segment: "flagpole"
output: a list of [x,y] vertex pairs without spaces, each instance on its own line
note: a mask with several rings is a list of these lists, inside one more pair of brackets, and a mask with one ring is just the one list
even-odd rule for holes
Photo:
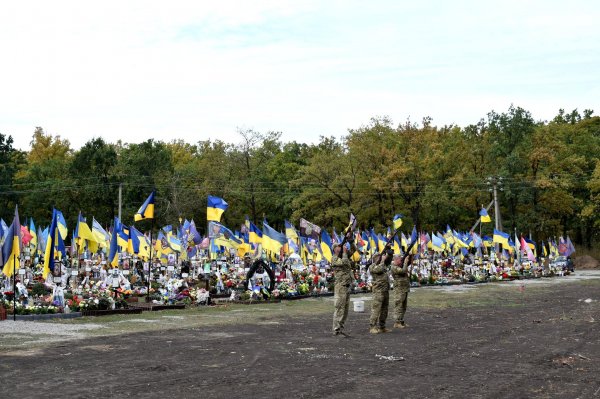
[[153,258],[152,257],[152,250],[153,246],[152,241],[152,235],[154,224],[154,218],[153,216],[151,224],[150,237],[150,250],[149,254],[148,275],[148,281],[147,298],[147,302],[150,303],[150,299],[151,279],[151,271]]
[[13,253],[13,321],[16,321],[16,271],[16,255],[17,254]]

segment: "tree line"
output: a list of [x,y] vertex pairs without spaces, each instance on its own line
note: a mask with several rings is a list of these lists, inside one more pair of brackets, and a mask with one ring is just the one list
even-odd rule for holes
[[[575,242],[589,247],[599,239],[600,215],[600,120],[591,110],[566,112],[562,109],[552,121],[536,121],[528,110],[512,106],[504,113],[491,112],[477,123],[466,126],[434,126],[430,117],[418,123],[408,120],[396,125],[387,117],[372,118],[366,125],[350,129],[344,137],[321,137],[318,143],[282,142],[281,133],[240,130],[238,143],[228,143],[217,139],[190,143],[180,140],[165,142],[150,139],[141,143],[107,143],[101,138],[93,138],[79,149],[73,149],[68,140],[36,128],[28,151],[15,150],[11,135],[0,134],[0,217],[10,221],[16,203],[23,217],[33,217],[37,224],[49,224],[53,207],[62,210],[71,229],[80,211],[91,221],[92,216],[107,226],[118,212],[118,189],[122,187],[123,223],[130,223],[134,213],[152,189],[156,189],[157,225],[178,224],[180,218],[195,219],[200,227],[206,219],[206,198],[209,193],[223,198],[230,204],[222,222],[235,230],[247,216],[257,224],[265,218],[272,227],[283,229],[284,218],[297,222],[302,217],[320,225],[342,227],[347,223],[349,211],[357,216],[360,227],[382,229],[390,225],[393,215],[402,212],[406,224],[428,231],[442,230],[447,225],[463,230],[470,229],[482,205],[487,206],[492,198],[490,177],[499,182],[499,198],[504,232],[530,234],[537,240],[568,233]],[[493,227],[486,223],[483,233],[490,233]]]

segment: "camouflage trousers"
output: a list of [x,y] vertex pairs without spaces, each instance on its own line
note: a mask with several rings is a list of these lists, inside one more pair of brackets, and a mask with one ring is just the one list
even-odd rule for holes
[[394,320],[397,323],[404,322],[404,317],[406,312],[407,306],[408,290],[401,288],[394,288],[393,293]]
[[388,314],[389,302],[389,290],[378,290],[373,292],[372,297],[372,304],[370,320],[370,328],[381,328],[385,327],[386,322]]
[[333,318],[333,332],[344,330],[344,324],[347,318],[348,314],[350,299],[350,289],[349,285],[335,284],[334,291],[334,302],[335,306]]

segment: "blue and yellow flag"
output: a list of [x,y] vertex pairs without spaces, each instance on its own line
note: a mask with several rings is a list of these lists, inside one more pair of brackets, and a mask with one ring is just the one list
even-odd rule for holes
[[109,253],[107,261],[108,264],[113,267],[118,267],[119,262],[118,264],[119,259],[118,257],[119,253],[118,238],[118,232],[116,226],[113,230],[113,233],[110,242]]
[[122,251],[127,249],[129,245],[129,228],[123,224],[118,217],[114,217],[114,222],[113,235],[116,235],[117,244]]
[[38,236],[36,231],[36,227],[35,227],[33,218],[30,218],[30,221],[29,226],[30,224],[29,230],[32,237],[30,241],[29,246],[31,247],[34,254],[37,253],[38,243]]
[[286,237],[291,239],[294,240],[298,240],[298,235],[294,225],[287,220],[285,220],[285,227]]
[[236,237],[234,233],[229,229],[223,225],[212,220],[209,224],[209,237],[214,245],[230,248],[236,249],[243,244],[243,241]]
[[8,277],[13,276],[13,271],[20,268],[20,260],[21,228],[17,208],[15,208],[15,215],[12,223],[4,235],[6,237],[2,247],[3,273]]
[[110,237],[109,235],[106,231],[93,217],[92,229],[92,233],[96,241],[97,242],[98,242],[100,247],[105,248],[109,247]]
[[59,219],[61,214],[59,210],[53,209],[53,215],[51,224],[48,230],[48,234],[45,247],[44,258],[43,278],[45,279],[49,273],[54,271],[55,261],[65,255],[66,251],[60,230],[59,224]]
[[332,260],[332,242],[331,238],[327,232],[326,229],[322,229],[321,234],[321,241],[320,245],[321,249],[322,256],[329,262],[333,261]]
[[155,191],[153,191],[142,205],[134,216],[134,221],[139,221],[147,219],[154,219],[155,195]]
[[220,222],[221,217],[224,212],[228,207],[228,205],[222,198],[214,196],[208,195],[207,208],[207,221],[213,221]]
[[98,248],[98,243],[95,236],[93,234],[82,215],[80,211],[78,218],[78,221],[75,228],[75,232],[74,236],[75,240],[78,244],[79,252],[82,252],[85,246],[87,240],[91,252],[96,252]]
[[494,229],[493,240],[494,243],[502,244],[504,248],[508,248],[510,247],[509,242],[509,238],[510,238],[508,234]]
[[491,219],[486,209],[482,207],[482,208],[479,214],[480,214],[480,222],[483,223],[490,223],[491,221]]
[[275,253],[279,253],[283,245],[287,244],[287,239],[285,235],[271,228],[264,220],[263,224],[262,247],[264,250],[271,251]]
[[249,242],[253,244],[261,244],[263,235],[262,231],[255,225],[250,221],[248,221],[249,225],[249,229],[248,234],[249,238]]
[[401,214],[396,214],[393,219],[393,226],[394,230],[398,230],[402,225],[402,221],[403,215]]
[[438,252],[443,252],[444,248],[444,242],[442,238],[432,232],[431,237],[431,243],[433,251]]
[[67,238],[68,231],[65,219],[61,211],[57,210],[56,209],[57,221],[57,226],[59,230],[61,237],[63,241]]

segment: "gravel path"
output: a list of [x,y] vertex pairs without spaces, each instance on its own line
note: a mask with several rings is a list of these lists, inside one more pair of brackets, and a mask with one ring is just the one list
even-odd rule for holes
[[5,320],[0,323],[0,334],[24,334],[33,336],[38,335],[65,336],[75,338],[82,338],[86,336],[82,331],[104,328],[102,325],[93,323],[70,325],[70,324],[29,321],[19,321]]

